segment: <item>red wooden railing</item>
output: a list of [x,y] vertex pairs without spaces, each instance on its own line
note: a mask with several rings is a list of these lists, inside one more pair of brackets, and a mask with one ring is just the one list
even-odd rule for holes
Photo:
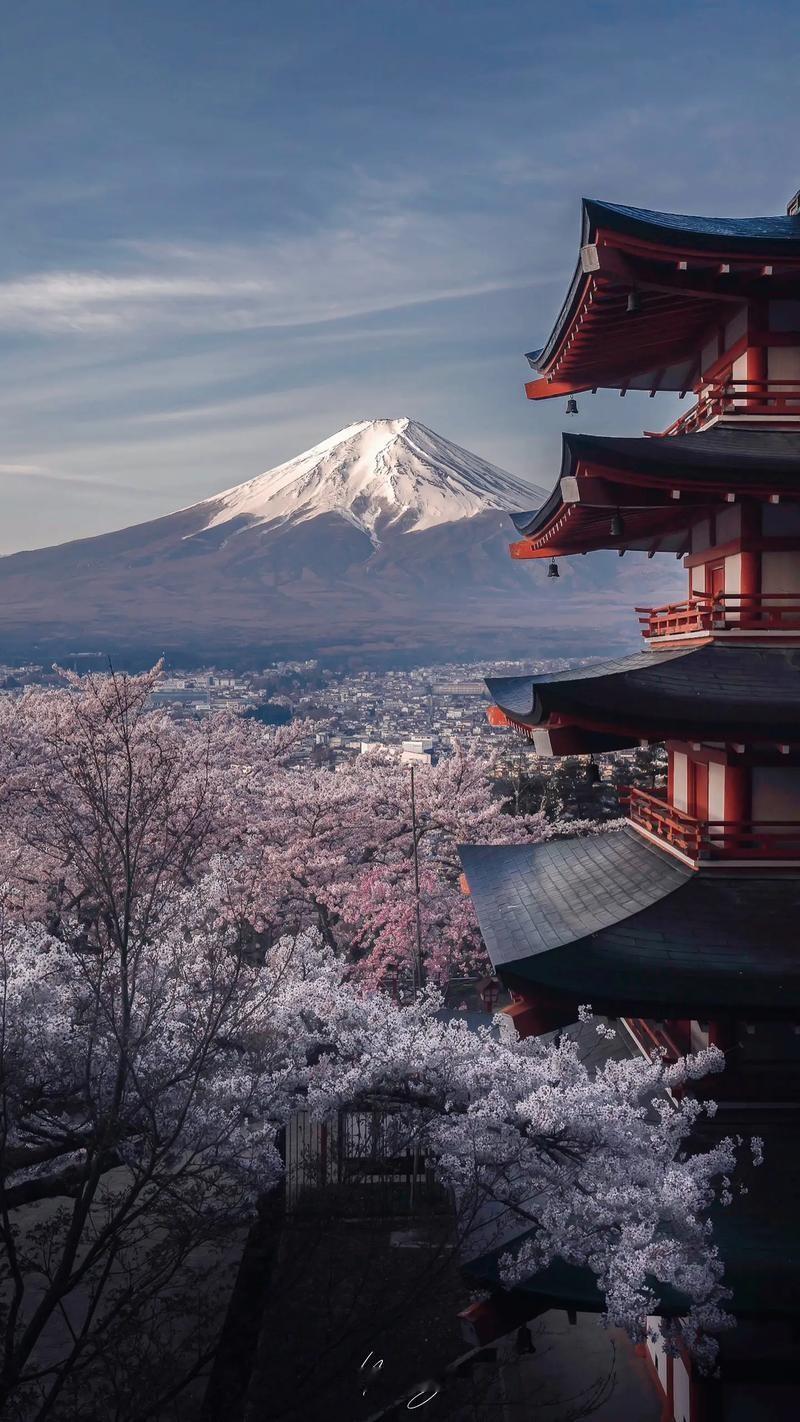
[[747,630],[800,631],[800,593],[743,594],[727,593],[713,596],[697,594],[683,601],[652,608],[636,607],[644,638],[662,637],[695,632],[710,632],[734,629]]
[[778,422],[785,421],[792,424],[800,420],[800,380],[738,380],[730,379],[711,381],[700,389],[697,403],[663,432],[664,436],[689,433],[703,427],[718,418],[770,418]]
[[683,812],[660,797],[632,787],[626,795],[630,820],[693,860],[742,859],[800,860],[800,822],[784,821],[763,821],[703,820]]

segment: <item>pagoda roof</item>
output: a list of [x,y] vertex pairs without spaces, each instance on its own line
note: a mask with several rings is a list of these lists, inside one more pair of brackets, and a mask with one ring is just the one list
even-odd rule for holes
[[583,199],[583,229],[587,239],[600,228],[635,236],[656,244],[685,248],[688,242],[694,249],[725,253],[736,252],[780,255],[785,252],[800,254],[800,216],[779,215],[760,217],[717,218],[705,216],[668,213],[589,199]]
[[536,987],[564,999],[590,1003],[594,1010],[614,1015],[696,1017],[736,1011],[765,1018],[797,1013],[800,1004],[800,960],[797,953],[795,920],[800,891],[800,874],[775,877],[703,875],[691,869],[626,826],[621,830],[530,845],[462,846],[459,851],[486,948],[494,967],[509,987],[522,993]]
[[[749,300],[800,297],[800,217],[712,218],[658,212],[585,199],[582,206],[581,256],[564,304],[544,348],[529,353],[528,360],[543,377],[526,387],[530,398],[546,398],[595,387],[690,390],[698,375],[699,348],[708,329],[729,319],[739,305]],[[638,310],[626,310],[629,292],[637,292]]]
[[704,739],[712,726],[717,739],[736,741],[769,740],[788,743],[797,739],[800,722],[800,650],[782,646],[723,645],[715,642],[663,651],[645,651],[549,673],[486,679],[493,702],[517,725],[525,727],[570,723],[620,734],[632,733],[639,739]]
[[[685,552],[689,526],[701,507],[717,508],[730,493],[767,500],[772,496],[800,498],[800,431],[754,430],[717,425],[700,432],[663,437],[616,437],[563,433],[561,471],[554,489],[538,510],[512,514],[512,521],[524,540],[511,546],[512,557],[541,558],[604,549]],[[609,524],[613,513],[624,515],[624,532],[612,537]]]

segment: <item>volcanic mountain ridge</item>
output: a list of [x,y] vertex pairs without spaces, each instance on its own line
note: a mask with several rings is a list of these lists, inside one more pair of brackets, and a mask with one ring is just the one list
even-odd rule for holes
[[[584,620],[605,621],[613,650],[636,636],[630,605],[654,585],[654,570],[636,559],[642,577],[631,588],[616,559],[600,555],[564,564],[561,581],[547,584],[542,563],[513,564],[508,556],[511,510],[535,509],[545,494],[408,418],[360,421],[264,474],[170,515],[108,534],[0,558],[0,657],[49,661],[86,648],[101,651],[120,664],[140,665],[163,653],[174,663],[259,664],[275,658],[319,656],[332,662],[409,663],[492,655],[500,657],[569,655],[582,650]],[[659,568],[655,584],[664,597],[677,592]]]

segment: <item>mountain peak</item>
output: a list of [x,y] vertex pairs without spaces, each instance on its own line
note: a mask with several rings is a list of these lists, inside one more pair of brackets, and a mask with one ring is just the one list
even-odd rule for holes
[[377,544],[384,529],[414,532],[495,509],[506,511],[537,506],[544,493],[445,439],[412,418],[406,417],[364,420],[349,425],[297,457],[203,502],[209,513],[207,528],[242,519],[248,524],[302,522],[326,513],[335,513],[359,527]]

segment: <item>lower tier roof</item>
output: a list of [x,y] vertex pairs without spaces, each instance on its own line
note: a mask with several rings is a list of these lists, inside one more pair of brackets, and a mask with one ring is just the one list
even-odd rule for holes
[[[693,519],[707,509],[719,509],[730,492],[766,501],[770,496],[796,498],[800,495],[800,430],[757,429],[720,424],[698,432],[667,437],[615,437],[565,433],[562,437],[562,459],[559,477],[550,495],[537,510],[512,514],[512,521],[525,542],[513,546],[516,557],[570,554],[598,548],[688,552],[688,530]],[[622,528],[612,534],[613,513],[623,516]]]
[[516,723],[533,728],[545,725],[554,716],[565,722],[618,733],[628,731],[640,738],[721,739],[751,741],[755,738],[789,742],[797,738],[800,721],[800,650],[789,647],[723,645],[718,642],[667,651],[642,651],[628,656],[549,673],[524,676],[487,678],[486,685],[495,704]]
[[777,877],[702,875],[653,845],[628,826],[621,830],[530,845],[460,847],[460,855],[486,948],[495,969],[510,988],[523,993],[534,989],[614,1015],[700,1017],[733,1012],[763,1018],[796,1015],[800,1009],[800,962],[795,923],[800,894],[800,873]]

